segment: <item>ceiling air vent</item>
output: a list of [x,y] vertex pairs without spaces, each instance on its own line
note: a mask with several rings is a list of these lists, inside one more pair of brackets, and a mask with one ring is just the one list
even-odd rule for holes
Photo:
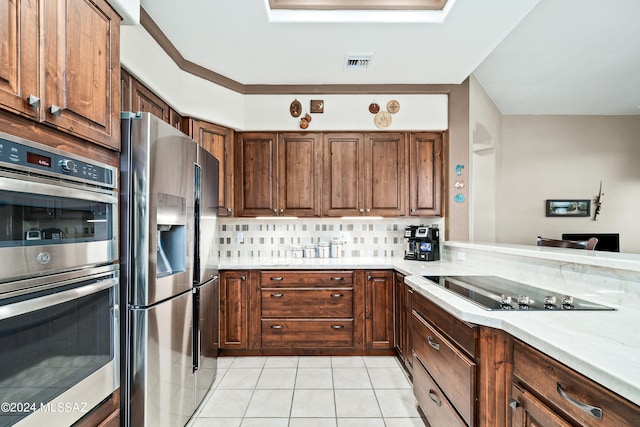
[[366,70],[371,62],[373,54],[347,54],[345,62],[345,70]]

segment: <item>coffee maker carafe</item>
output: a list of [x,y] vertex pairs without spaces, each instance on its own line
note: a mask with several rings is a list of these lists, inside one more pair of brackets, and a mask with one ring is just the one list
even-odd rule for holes
[[422,225],[418,226],[406,226],[404,236],[407,240],[407,247],[404,258],[409,260],[430,261],[436,261],[440,259],[439,236],[439,230],[437,226],[429,226]]

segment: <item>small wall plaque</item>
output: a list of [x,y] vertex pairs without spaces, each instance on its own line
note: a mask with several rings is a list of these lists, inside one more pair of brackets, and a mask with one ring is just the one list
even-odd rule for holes
[[313,113],[323,113],[324,105],[324,101],[322,100],[311,100],[310,103],[310,112]]

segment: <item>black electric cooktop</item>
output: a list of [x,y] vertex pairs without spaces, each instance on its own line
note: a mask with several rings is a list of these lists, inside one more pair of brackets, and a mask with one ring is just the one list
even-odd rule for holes
[[470,276],[423,276],[429,281],[451,292],[468,300],[486,310],[523,311],[534,311],[538,310],[559,311],[616,310],[613,308],[583,300],[569,295],[542,289],[496,276],[486,275],[472,275]]

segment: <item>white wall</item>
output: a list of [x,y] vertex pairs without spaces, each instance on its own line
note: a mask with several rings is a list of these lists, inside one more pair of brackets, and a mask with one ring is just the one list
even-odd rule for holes
[[210,82],[182,71],[146,31],[141,25],[121,27],[121,62],[124,67],[184,116],[194,117],[239,130],[273,130],[284,131],[301,130],[299,126],[300,118],[291,117],[289,107],[294,98],[302,102],[303,115],[309,111],[310,99],[321,99],[325,101],[324,113],[314,115],[307,131],[349,130],[380,130],[374,125],[373,116],[368,110],[369,103],[376,102],[384,110],[388,101],[395,99],[400,103],[400,110],[392,116],[392,125],[382,130],[448,130],[448,96],[440,94],[430,95],[375,94],[359,95],[243,95],[216,85]]
[[470,241],[487,242],[496,242],[496,199],[497,177],[496,153],[500,148],[500,143],[502,131],[502,115],[493,102],[486,93],[473,74],[470,79],[470,92],[469,97],[470,111],[469,115],[470,121],[470,182],[468,183],[471,187],[470,196],[471,200],[470,219]]
[[[537,235],[560,239],[562,233],[620,233],[621,252],[640,253],[640,122],[640,116],[502,116],[502,141],[498,157],[497,208],[496,212],[497,226],[496,242],[534,244]],[[597,194],[601,179],[604,193],[601,212],[597,221],[593,221],[593,208],[591,217],[573,218],[545,217],[545,199],[593,199]]]

